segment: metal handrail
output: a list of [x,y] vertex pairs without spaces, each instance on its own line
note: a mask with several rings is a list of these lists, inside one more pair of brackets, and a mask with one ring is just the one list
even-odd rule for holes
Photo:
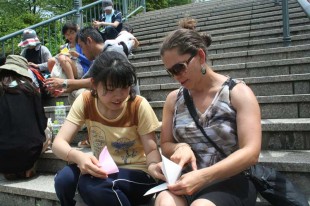
[[301,6],[303,10],[306,14],[308,17],[309,19],[310,17],[310,5],[309,1],[305,0],[298,0],[299,5]]

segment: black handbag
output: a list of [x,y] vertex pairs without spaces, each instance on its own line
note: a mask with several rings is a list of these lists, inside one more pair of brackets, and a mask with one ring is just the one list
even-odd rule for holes
[[[270,203],[275,206],[309,206],[308,202],[305,196],[294,186],[292,182],[279,172],[272,168],[267,167],[260,164],[256,164],[243,173],[254,183],[256,189],[264,199],[265,199]],[[223,150],[208,136],[202,127],[199,123],[197,112],[194,106],[193,101],[189,94],[187,89],[183,87],[183,93],[186,105],[196,125],[212,145],[223,157],[227,157]]]

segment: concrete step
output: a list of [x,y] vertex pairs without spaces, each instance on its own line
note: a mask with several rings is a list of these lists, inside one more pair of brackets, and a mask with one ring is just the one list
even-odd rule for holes
[[[281,118],[310,118],[310,114],[309,110],[310,104],[310,94],[297,94],[293,95],[284,95],[262,96],[256,96],[260,106],[262,118],[270,118],[274,119]],[[145,91],[141,91],[141,94],[148,99],[154,110],[158,118],[161,119],[162,117],[162,109],[165,101],[165,97],[173,90],[158,90],[152,91],[149,90]]]
[[[255,13],[256,11],[249,9],[242,11],[234,11],[231,13],[226,14],[222,14],[218,16],[208,16],[208,13],[202,13],[199,17],[195,11],[193,14],[187,14],[194,18],[198,21],[197,28],[200,31],[208,31],[208,32],[226,29],[234,30],[238,33],[241,27],[250,26],[252,30],[256,30],[258,28],[266,28],[270,27],[271,23],[276,26],[280,27],[280,22],[282,26],[282,13],[281,9],[276,9],[272,10],[268,8],[263,11],[259,13]],[[162,18],[162,22],[166,23],[160,25],[152,26],[148,23],[144,25],[144,29],[139,31],[138,29],[134,29],[134,35],[140,40],[146,39],[146,35],[158,34],[159,33],[172,31],[178,27],[178,21],[183,17],[178,17],[172,16],[170,20],[166,18],[166,14],[161,17],[158,17],[157,21]],[[300,6],[296,3],[296,7],[289,10],[290,14],[290,24],[294,25],[307,24],[307,17]],[[228,33],[229,31],[224,32]]]
[[[242,51],[214,53],[208,51],[208,58],[209,65],[220,65],[229,64],[251,62],[284,59],[297,58],[308,57],[310,52],[310,44],[301,45],[286,47],[281,46],[273,48],[269,48],[252,50],[248,48]],[[157,52],[143,53],[129,56],[130,61],[133,63],[152,61],[161,60],[160,52],[156,51]],[[210,51],[212,51],[212,44],[210,47]],[[237,47],[239,45],[234,45]],[[222,48],[226,48],[225,46]]]
[[[169,23],[176,22],[176,20],[185,16],[192,16],[199,20],[203,18],[208,20],[217,19],[223,19],[227,18],[227,16],[231,17],[240,16],[247,14],[258,15],[265,15],[269,12],[274,12],[274,16],[280,13],[275,13],[281,11],[281,6],[279,5],[275,6],[273,1],[264,1],[262,5],[261,3],[258,4],[247,1],[235,2],[231,3],[225,1],[225,4],[216,4],[210,5],[210,2],[207,2],[199,4],[193,4],[166,9],[161,10],[159,15],[151,12],[140,15],[135,18],[132,18],[128,21],[135,27],[133,28],[138,28],[137,31],[143,31],[147,26],[151,27],[163,25],[161,22],[165,22]],[[289,8],[301,8],[296,1],[289,1]],[[164,21],[158,21],[162,19]]]
[[[225,28],[224,26],[230,27],[233,25],[224,25],[230,23],[242,25],[250,24],[253,25],[264,23],[269,21],[273,22],[278,21],[282,21],[282,9],[278,7],[271,6],[266,8],[260,9],[252,10],[252,8],[241,8],[230,10],[230,12],[217,14],[211,11],[210,8],[201,10],[197,12],[197,10],[189,14],[183,15],[178,15],[174,14],[173,16],[167,18],[167,15],[157,16],[156,20],[161,19],[163,21],[155,21],[152,25],[152,22],[148,21],[146,22],[140,21],[139,25],[133,25],[130,19],[129,23],[134,26],[135,30],[134,31],[137,36],[142,36],[142,34],[149,34],[154,33],[158,30],[170,27],[170,29],[176,28],[178,25],[178,20],[186,16],[190,16],[196,19],[197,23],[197,28],[206,26],[210,26],[210,29],[215,27],[215,25],[218,25],[218,28]],[[298,3],[294,3],[289,6],[290,19],[307,18],[305,13],[302,10]],[[241,20],[245,21],[242,24]],[[160,30],[163,31],[168,31],[166,30]],[[161,22],[165,22],[164,24]],[[150,31],[147,33],[145,32]]]
[[[216,35],[216,30],[222,31],[223,29],[232,30],[234,33],[244,31],[244,26],[251,26],[251,30],[266,28],[271,26],[271,24],[280,28],[282,25],[282,13],[281,6],[276,7],[268,5],[267,7],[262,9],[249,7],[233,9],[229,8],[228,12],[224,12],[216,13],[211,10],[205,9],[209,7],[204,7],[199,10],[196,9],[192,12],[187,10],[186,14],[180,15],[174,13],[170,18],[167,14],[153,17],[155,25],[152,24],[151,20],[143,21],[143,15],[137,26],[129,19],[129,23],[133,25],[135,36],[140,40],[148,39],[148,35],[156,34],[159,35],[166,35],[161,33],[166,33],[177,28],[179,19],[180,19],[186,16],[190,16],[198,20],[197,29],[203,31],[212,32],[213,35]],[[289,4],[290,22],[290,26],[294,26],[307,24],[307,18],[301,7],[296,3]],[[230,32],[228,30],[224,33]],[[298,19],[303,21],[298,21]]]
[[[262,131],[262,150],[310,150],[310,118],[300,118],[294,119],[292,118],[286,119],[281,118],[281,119],[261,119]],[[160,130],[157,131],[157,136],[160,137]]]
[[[270,76],[255,77],[237,78],[244,81],[253,91],[256,96],[286,95],[301,94],[310,94],[310,73],[306,73],[302,74],[293,74]],[[166,94],[165,90],[171,91],[180,87],[180,84],[170,77],[164,69],[163,71],[147,72],[138,73],[138,76],[141,94],[151,100],[153,99],[153,95],[149,95],[151,92],[159,90]],[[155,99],[164,100],[159,98],[155,97]]]
[[[262,118],[269,118],[273,119],[282,118],[310,118],[310,113],[309,109],[310,105],[310,94],[293,94],[291,95],[283,95],[261,96],[257,96],[258,101],[260,106]],[[164,89],[166,90],[160,89],[160,85],[153,85],[154,87],[140,87],[141,94],[149,101],[155,112],[157,116],[161,121],[162,118],[162,110],[166,97],[174,88]],[[48,106],[44,107],[47,118],[52,118],[54,121],[54,116],[55,106]],[[71,107],[68,104],[66,107],[67,115]],[[154,86],[159,86],[157,88]]]
[[[54,173],[40,173],[35,177],[29,180],[9,181],[6,180],[0,175],[0,206],[14,206],[18,205],[29,206],[58,206],[60,205],[54,190]],[[310,151],[262,151],[259,160],[262,164],[273,167],[282,173],[294,183],[307,197],[310,203],[310,189],[308,186],[310,182],[310,162],[308,157],[310,153]],[[265,201],[258,198],[258,206],[267,205]],[[44,154],[42,157],[46,155],[53,156],[53,154]],[[58,159],[58,161],[63,161],[54,156],[54,159]],[[41,161],[50,161],[48,158]],[[50,165],[55,163],[45,164],[50,166]],[[59,169],[63,168],[59,164]],[[152,203],[148,205],[154,205]]]
[[[220,38],[225,39],[227,35],[232,35],[236,37],[243,38],[244,40],[248,39],[252,40],[253,39],[263,39],[283,36],[282,22],[268,22],[270,23],[260,24],[253,26],[248,24],[244,25],[240,23],[239,26],[236,22],[233,27],[225,28],[220,28],[216,27],[214,28],[202,27],[198,30],[201,32],[205,32],[209,33],[212,37],[216,37]],[[156,43],[163,40],[158,39],[167,36],[170,32],[176,28],[166,28],[156,31],[158,33],[146,33],[141,36],[134,34],[140,42],[141,44],[140,46],[148,45]],[[291,36],[305,33],[309,33],[309,20],[305,18],[299,19],[290,21],[290,32]],[[234,41],[230,41],[231,44]]]
[[[263,119],[267,119],[290,118],[310,118],[310,114],[309,110],[310,104],[310,94],[297,94],[295,95],[285,95],[263,96],[257,96],[258,103],[259,103],[261,111],[261,115]],[[162,111],[165,101],[165,97],[168,95],[169,91],[167,89],[164,93],[161,89],[157,91],[146,94],[143,91],[143,94],[147,99],[152,97],[152,101],[149,100],[150,103],[157,116],[161,121],[162,117]],[[164,100],[155,100],[156,96],[157,97]]]
[[[252,40],[234,41],[230,43],[222,43],[222,37],[221,39],[217,37],[212,37],[212,45],[208,49],[208,55],[226,53],[231,52],[235,52],[249,50],[267,49],[279,47],[283,47],[283,37],[271,38],[264,39],[258,40]],[[136,48],[133,52],[133,56],[129,56],[129,59],[135,58],[140,55],[146,53],[151,53],[155,52],[159,55],[160,44],[162,41],[157,43],[150,46],[143,46]],[[304,34],[302,35],[297,35],[291,36],[291,45],[293,46],[310,44],[310,34]],[[226,37],[232,38],[233,36],[230,35]],[[163,40],[163,38],[160,39]]]
[[[225,43],[235,43],[241,41],[262,40],[272,38],[283,38],[283,30],[280,28],[276,28],[270,27],[272,28],[253,31],[251,30],[245,30],[245,28],[243,28],[241,33],[237,33],[225,34],[222,30],[209,32],[210,31],[204,31],[212,35],[212,39],[215,43],[213,44],[214,46],[217,42],[222,44]],[[144,35],[145,39],[142,39],[138,38],[140,42],[140,47],[142,48],[146,46],[150,46],[162,43],[164,38],[169,32],[163,32],[165,33],[161,33],[154,35]],[[296,26],[292,25],[290,27],[290,35],[292,36],[299,35],[308,34],[310,33],[310,29],[309,25],[300,25]]]
[[[279,75],[298,74],[309,73],[310,57],[304,57],[302,58],[280,59],[264,61],[250,62],[245,62],[232,64],[220,65],[216,65],[212,66],[213,70],[221,74],[230,76],[234,78],[258,77],[263,76],[274,76]],[[149,72],[161,72],[165,71],[164,65],[160,59],[156,61],[142,62],[137,63],[133,63],[136,69],[136,73]]]
[[[310,160],[308,157],[310,154],[310,150],[280,150],[276,151],[270,150],[262,150],[260,155],[259,162],[267,166],[273,167],[279,171],[285,172],[287,173],[291,172],[302,173],[309,173],[310,176]],[[51,150],[50,150],[42,154],[38,163],[38,171],[42,173],[50,173],[52,174],[63,168],[67,163],[54,155]],[[92,154],[91,149],[89,148],[75,148],[86,153]],[[310,187],[308,191],[310,195]],[[51,162],[52,159],[55,162]],[[46,167],[52,167],[53,169]]]

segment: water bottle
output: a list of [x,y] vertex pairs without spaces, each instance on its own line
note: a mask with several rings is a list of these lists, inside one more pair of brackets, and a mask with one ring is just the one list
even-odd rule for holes
[[60,102],[56,102],[56,106],[54,112],[54,121],[57,121],[58,123],[59,116],[59,112]]
[[52,143],[58,133],[61,126],[60,124],[59,126],[58,120],[54,120],[53,124],[52,125]]
[[66,109],[64,105],[64,102],[60,102],[59,105],[59,111],[58,109],[59,113],[58,120],[59,124],[61,124],[61,126],[64,122],[66,118]]
[[55,120],[57,120],[58,124],[62,125],[64,122],[66,118],[66,109],[64,105],[64,102],[56,102],[55,113]]

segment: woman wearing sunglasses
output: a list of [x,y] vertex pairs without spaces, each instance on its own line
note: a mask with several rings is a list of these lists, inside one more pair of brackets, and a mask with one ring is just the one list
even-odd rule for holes
[[[161,145],[162,153],[176,163],[183,167],[183,173],[176,183],[168,186],[168,190],[159,193],[156,199],[155,206],[190,206],[228,206],[255,205],[256,199],[256,191],[254,186],[242,172],[258,161],[261,144],[261,119],[259,106],[255,96],[249,87],[242,82],[214,72],[207,63],[207,48],[211,42],[211,38],[205,34],[200,34],[196,31],[185,29],[179,29],[166,36],[160,51],[165,68],[170,75],[181,84],[180,88],[170,93],[167,97],[163,111],[161,138]],[[183,89],[187,89],[192,100],[199,119],[199,123],[207,135],[205,136],[195,123],[186,105],[183,93]],[[226,158],[208,140],[207,136],[226,154]]]

